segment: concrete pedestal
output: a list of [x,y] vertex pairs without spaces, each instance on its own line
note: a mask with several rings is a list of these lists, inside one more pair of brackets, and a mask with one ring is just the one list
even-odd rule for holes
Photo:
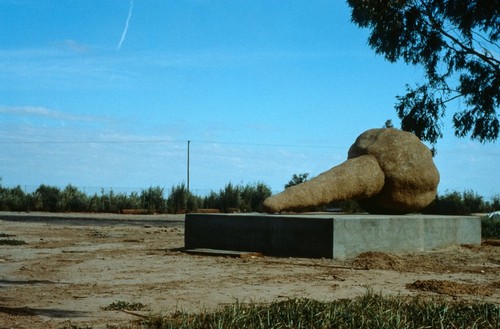
[[261,253],[267,256],[317,258],[338,258],[353,257],[365,251],[378,251],[396,253],[420,251],[434,249],[453,245],[481,243],[481,226],[479,217],[469,216],[442,216],[414,214],[401,216],[383,215],[340,215],[336,214],[308,215],[229,214],[228,214],[187,214],[185,221],[185,249],[199,248]]

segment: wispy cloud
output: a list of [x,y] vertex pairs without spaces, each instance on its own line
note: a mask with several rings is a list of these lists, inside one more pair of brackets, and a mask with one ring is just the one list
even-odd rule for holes
[[127,71],[116,69],[117,61],[112,61],[110,56],[107,56],[106,52],[97,54],[88,52],[88,46],[69,40],[64,41],[47,47],[3,50],[0,49],[0,61],[6,65],[0,65],[0,85],[4,84],[24,90],[31,90],[35,88],[45,89],[49,88],[63,90],[70,88],[87,89],[98,89],[108,85],[109,75],[114,74],[119,77],[126,75]]
[[88,46],[71,39],[65,39],[64,42],[65,47],[70,50],[77,53],[84,53],[88,51]]
[[117,51],[120,50],[123,43],[124,42],[128,31],[129,25],[130,20],[132,16],[133,6],[133,0],[130,0],[129,9],[128,15],[126,21],[125,26],[122,33],[120,40],[117,46]]
[[[0,62],[9,64],[0,66],[0,76],[11,80],[16,77],[29,78],[56,78],[65,81],[64,77],[77,75],[90,78],[107,79],[112,74],[123,73],[123,66],[130,70],[139,71],[147,67],[154,67],[159,69],[172,68],[205,68],[239,66],[244,66],[254,63],[291,61],[314,61],[321,58],[328,58],[335,59],[338,55],[322,52],[270,51],[247,51],[240,49],[224,50],[210,49],[188,52],[136,52],[118,56],[105,48],[83,44],[74,40],[67,39],[47,47],[18,49],[0,49]],[[126,25],[116,49],[120,49],[126,37],[128,25]]]
[[0,105],[0,114],[5,114],[17,116],[28,116],[37,117],[56,120],[75,121],[84,122],[95,122],[106,121],[103,117],[74,115],[70,114],[60,111],[44,107],[36,106],[10,106]]

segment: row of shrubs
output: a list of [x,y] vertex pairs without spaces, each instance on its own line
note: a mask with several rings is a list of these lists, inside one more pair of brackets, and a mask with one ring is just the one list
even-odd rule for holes
[[[203,209],[207,211],[234,212],[262,212],[262,202],[271,195],[271,188],[264,183],[258,182],[253,184],[241,185],[235,185],[229,183],[217,192],[212,191],[207,196],[201,197],[189,192],[184,184],[173,186],[167,194],[163,187],[151,187],[143,190],[139,193],[135,192],[128,193],[115,193],[112,189],[107,191],[102,189],[100,193],[89,195],[81,191],[73,185],[68,185],[63,189],[53,186],[42,184],[33,193],[27,193],[19,186],[11,188],[0,186],[0,211],[36,211],[59,212],[110,212],[119,213],[129,210],[134,210],[150,213],[181,213]],[[432,214],[464,215],[474,213],[489,213],[500,209],[500,195],[496,195],[489,201],[472,191],[450,192],[443,195],[438,195],[433,203],[422,212]],[[316,210],[321,210],[327,208],[333,208],[348,213],[354,213],[363,211],[355,201],[341,201]]]
[[465,215],[475,213],[489,213],[500,210],[500,195],[496,195],[491,198],[491,200],[485,200],[483,197],[471,190],[467,190],[463,192],[448,192],[443,195],[438,195],[434,201],[422,212],[432,214],[455,215]]
[[187,190],[185,184],[180,184],[172,187],[168,194],[163,188],[158,186],[145,189],[140,192],[122,193],[115,193],[112,189],[107,191],[103,189],[98,193],[88,195],[72,185],[68,185],[63,189],[53,186],[42,184],[33,193],[27,193],[19,186],[11,188],[3,187],[0,183],[0,211],[35,211],[58,212],[105,212],[121,213],[132,210],[148,213],[181,213],[203,209],[225,212],[235,211],[246,212],[255,212],[262,211],[261,207],[263,200],[271,195],[271,189],[263,183],[258,183],[243,185],[234,185],[230,183],[218,192],[211,192],[208,196],[202,197],[195,195]]

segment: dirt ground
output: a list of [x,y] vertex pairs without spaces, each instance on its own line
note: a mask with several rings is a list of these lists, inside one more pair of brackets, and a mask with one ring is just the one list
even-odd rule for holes
[[[64,218],[49,214],[23,214],[2,212],[0,216],[0,240],[10,239],[24,241],[23,245],[0,245],[0,328],[60,328],[73,326],[103,328],[127,323],[151,312],[165,314],[181,311],[193,312],[212,309],[222,305],[237,302],[270,302],[293,298],[311,298],[323,301],[354,297],[365,293],[368,289],[388,295],[428,295],[459,300],[474,300],[500,303],[500,249],[498,241],[484,241],[481,246],[462,245],[439,250],[409,254],[393,254],[369,252],[347,260],[259,257],[221,257],[186,254],[182,250],[184,243],[184,215],[100,215],[66,214]],[[149,310],[128,312],[103,310],[107,306],[118,302],[143,303]]]

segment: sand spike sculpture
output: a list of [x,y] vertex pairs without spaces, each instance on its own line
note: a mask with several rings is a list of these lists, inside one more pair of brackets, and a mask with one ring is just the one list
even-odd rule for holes
[[295,211],[328,204],[335,201],[350,200],[356,200],[367,212],[383,214],[401,214],[419,211],[429,205],[435,198],[439,181],[439,173],[433,161],[431,152],[414,134],[391,128],[370,129],[360,135],[348,151],[348,159],[344,162],[317,176],[310,180],[286,189],[282,192],[268,198],[264,202],[264,210],[269,213],[278,213],[282,211]]

